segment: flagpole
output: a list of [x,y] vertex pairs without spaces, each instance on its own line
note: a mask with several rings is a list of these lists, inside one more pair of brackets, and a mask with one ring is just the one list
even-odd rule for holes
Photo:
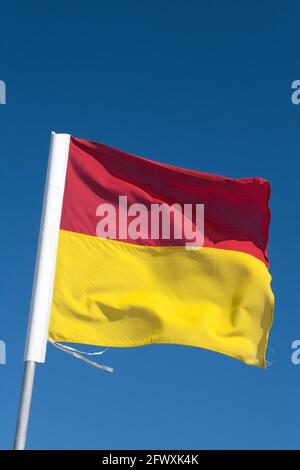
[[57,134],[52,131],[50,146],[42,213],[34,279],[24,357],[24,372],[14,445],[14,450],[24,450],[26,440],[36,363],[44,363],[45,359],[48,336],[48,332],[55,272],[57,247],[67,166],[70,141],[70,134]]
[[18,417],[15,437],[14,446],[14,450],[24,450],[25,448],[28,425],[32,394],[35,373],[35,369],[36,363],[33,361],[25,361],[24,366],[24,374],[22,387],[20,399]]

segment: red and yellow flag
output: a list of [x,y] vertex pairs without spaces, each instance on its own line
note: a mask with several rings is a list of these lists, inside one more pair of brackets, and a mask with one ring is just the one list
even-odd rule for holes
[[[270,191],[269,182],[260,178],[233,179],[170,166],[134,156],[101,144],[71,137],[70,143],[56,263],[56,271],[49,331],[49,338],[59,341],[123,347],[159,343],[172,343],[201,347],[231,356],[253,365],[264,367],[268,334],[272,321],[274,300],[270,285],[267,254],[268,232],[270,215],[268,205]],[[200,204],[204,211],[199,240],[197,229],[197,209]]]

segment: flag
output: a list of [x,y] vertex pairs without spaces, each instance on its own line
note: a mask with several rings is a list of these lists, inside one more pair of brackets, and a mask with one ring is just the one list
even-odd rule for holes
[[231,356],[248,364],[264,367],[268,336],[272,321],[274,300],[270,284],[267,251],[270,214],[268,206],[270,187],[268,181],[261,178],[248,178],[238,179],[208,174],[155,162],[114,149],[102,144],[71,137],[69,146],[59,232],[49,330],[49,338],[54,341],[82,343],[102,346],[129,347],[157,343],[170,343],[204,348]]

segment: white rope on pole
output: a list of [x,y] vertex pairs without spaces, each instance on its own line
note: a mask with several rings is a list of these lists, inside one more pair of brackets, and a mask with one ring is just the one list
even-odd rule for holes
[[108,372],[113,372],[113,368],[109,366],[103,365],[100,364],[85,357],[85,355],[90,356],[96,356],[104,354],[107,350],[108,348],[103,349],[105,350],[94,352],[86,352],[78,350],[72,347],[67,346],[50,339],[47,340],[55,347],[60,350],[95,367],[104,370]]

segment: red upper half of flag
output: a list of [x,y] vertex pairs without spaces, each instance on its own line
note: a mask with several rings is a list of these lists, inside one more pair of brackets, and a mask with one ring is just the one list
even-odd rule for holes
[[[105,145],[71,137],[61,220],[61,229],[88,235],[97,236],[97,224],[99,220],[97,209],[99,205],[107,203],[115,207],[117,215],[119,210],[119,196],[126,196],[128,205],[142,204],[150,210],[151,204],[181,204],[204,205],[204,246],[240,251],[253,255],[267,264],[267,250],[270,215],[268,204],[270,192],[269,182],[261,178],[249,178],[237,179],[208,174],[159,163],[132,155],[109,147]],[[122,241],[136,244],[158,246],[177,246],[186,244],[188,240],[183,237],[180,241],[171,235],[171,239],[166,239],[160,234],[158,238],[132,239],[128,233],[122,237]],[[120,239],[117,232],[116,240]]]

